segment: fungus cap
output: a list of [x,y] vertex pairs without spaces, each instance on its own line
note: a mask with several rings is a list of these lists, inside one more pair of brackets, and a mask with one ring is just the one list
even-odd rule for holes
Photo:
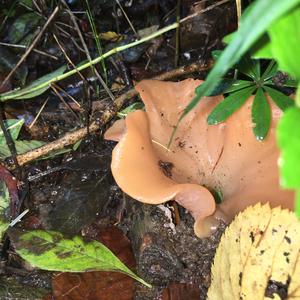
[[[262,141],[257,141],[252,131],[251,110],[253,95],[248,99],[244,105],[223,123],[211,126],[207,124],[207,117],[212,110],[223,98],[222,96],[208,97],[203,97],[196,107],[184,118],[177,130],[170,148],[166,148],[175,125],[186,106],[195,95],[195,89],[202,81],[189,79],[179,82],[163,82],[155,80],[145,80],[139,83],[136,87],[146,107],[146,112],[138,111],[129,114],[125,121],[119,121],[104,135],[108,139],[120,140],[113,152],[112,161],[112,172],[117,183],[123,191],[135,199],[147,203],[159,204],[174,199],[191,212],[196,221],[194,226],[195,232],[198,236],[207,235],[210,230],[216,228],[219,219],[229,222],[239,211],[252,204],[259,202],[269,202],[273,206],[281,205],[287,208],[293,209],[293,192],[281,190],[279,186],[278,168],[277,163],[279,152],[276,145],[275,136],[275,128],[281,112],[271,101],[272,121],[268,136]],[[223,202],[216,207],[211,191],[216,191],[222,194]],[[169,169],[164,171],[164,165]]]

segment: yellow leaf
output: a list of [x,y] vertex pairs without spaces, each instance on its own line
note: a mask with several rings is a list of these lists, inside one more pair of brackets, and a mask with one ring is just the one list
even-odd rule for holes
[[300,222],[297,218],[294,213],[279,207],[272,209],[267,205],[258,204],[248,208],[237,216],[227,229],[223,235],[215,256],[212,268],[212,282],[208,292],[208,300],[217,300],[222,299],[227,300],[281,299],[281,295],[271,291],[273,289],[267,289],[271,282],[282,289],[286,288],[287,299],[300,299]]

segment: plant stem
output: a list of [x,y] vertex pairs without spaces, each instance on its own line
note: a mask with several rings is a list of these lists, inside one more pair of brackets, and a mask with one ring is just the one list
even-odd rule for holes
[[[165,33],[178,27],[180,25],[176,22],[159,30],[148,36],[141,39],[125,45],[114,48],[100,56],[82,65],[63,74],[53,78],[52,79],[37,86],[31,89],[30,92],[33,92],[51,85],[53,83],[64,79],[76,73],[94,65],[100,62],[104,59],[115,54],[143,43],[155,38]],[[15,98],[14,97],[14,95],[6,94],[8,95],[0,95],[0,101],[4,101]]]

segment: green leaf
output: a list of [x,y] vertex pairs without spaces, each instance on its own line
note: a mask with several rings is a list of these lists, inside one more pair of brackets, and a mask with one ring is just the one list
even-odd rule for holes
[[263,74],[261,78],[262,80],[266,81],[273,77],[277,72],[278,68],[277,63],[273,60],[272,60],[267,67]]
[[[9,119],[4,121],[7,132],[8,130],[10,134],[12,139],[15,140],[18,138],[19,134],[20,131],[24,123],[24,121],[22,118],[21,120],[15,119]],[[6,140],[3,132],[1,128],[0,131],[0,145],[5,144],[6,144]]]
[[132,104],[127,107],[123,110],[117,113],[117,116],[120,118],[124,118],[131,112],[136,111],[134,110],[139,110],[144,109],[144,104],[141,102],[136,102]]
[[84,242],[81,237],[77,236],[70,239],[64,238],[62,234],[58,232],[37,230],[33,231],[25,231],[21,232],[15,229],[9,229],[9,235],[13,241],[17,252],[20,256],[31,264],[41,269],[53,271],[67,272],[71,272],[104,271],[118,271],[126,274],[143,284],[151,288],[151,286],[135,274],[129,269],[106,247],[102,244],[96,241]]
[[2,180],[0,183],[0,242],[3,236],[3,235],[9,226],[9,219],[8,214],[10,197],[9,196],[9,192],[6,185]]
[[299,45],[300,37],[300,5],[298,5],[297,8],[290,11],[289,14],[285,15],[275,22],[268,30],[271,40],[272,53],[278,62],[280,70],[286,71],[291,75],[300,81],[300,49]]
[[223,51],[221,50],[213,50],[211,53],[213,60],[215,60],[215,61],[219,58]]
[[37,27],[41,19],[41,17],[37,14],[32,12],[21,15],[17,18],[9,28],[7,39],[9,43],[17,44],[20,43],[23,38],[31,31]]
[[259,80],[260,78],[260,63],[258,60],[252,59],[251,58],[248,54],[247,54],[242,57],[242,58],[238,63],[236,67],[240,72],[248,76],[254,80]]
[[300,112],[300,108],[293,107],[288,109],[284,114],[278,125],[277,132],[277,137],[279,146],[281,150],[281,156],[279,162],[281,174],[281,186],[288,188],[294,188],[300,190],[300,137],[299,130]]
[[296,192],[295,207],[295,212],[298,218],[300,218],[300,190],[299,188]]
[[[14,141],[17,152],[17,154],[22,154],[26,152],[37,148],[40,147],[45,144],[45,143],[41,141],[34,140],[26,141],[28,140],[23,140],[19,141],[18,140]],[[11,156],[11,154],[7,144],[0,144],[0,159],[4,159]]]
[[258,59],[274,59],[273,52],[272,54],[271,42],[269,37],[268,34],[264,34],[263,36],[258,39],[250,49],[251,57]]
[[250,96],[255,89],[255,87],[249,87],[238,91],[231,94],[219,103],[213,110],[210,114],[207,119],[208,124],[210,125],[214,125],[224,121],[243,105]]
[[[197,94],[191,102],[187,105],[178,122],[179,123],[198,103],[203,95],[208,95],[212,92],[226,72],[231,68],[262,35],[274,21],[288,12],[300,2],[300,0],[261,0],[252,3],[245,12],[247,12],[247,14],[242,20],[239,30],[236,32],[232,41],[225,49],[206,79],[206,80],[200,87]],[[174,133],[177,127],[175,126]],[[171,139],[174,135],[173,132]]]
[[62,74],[66,70],[66,66],[63,66],[58,69],[50,73],[45,75],[34,81],[26,87],[22,89],[17,89],[6,93],[0,94],[0,101],[6,101],[12,99],[27,99],[35,97],[41,94],[47,90],[48,88],[49,90],[50,85],[45,86],[41,88],[39,88],[39,86],[48,81]]
[[262,88],[259,88],[256,93],[253,103],[252,108],[252,120],[255,125],[256,126],[252,129],[258,141],[259,140],[263,140],[266,136],[269,130],[271,121],[271,113],[270,106]]
[[284,82],[284,86],[288,87],[297,88],[298,84],[298,81],[291,79],[287,79],[285,83]]
[[229,44],[234,38],[236,32],[233,32],[229,34],[224,37],[223,36],[222,42],[226,44]]
[[223,79],[211,94],[207,96],[213,96],[222,94],[229,93],[243,89],[247,87],[254,86],[255,83],[252,81],[240,80],[230,79],[225,79],[227,78]]
[[294,101],[289,97],[282,93],[281,92],[269,87],[265,86],[263,86],[263,89],[269,94],[271,98],[279,108],[283,111],[284,111],[288,108],[294,105]]

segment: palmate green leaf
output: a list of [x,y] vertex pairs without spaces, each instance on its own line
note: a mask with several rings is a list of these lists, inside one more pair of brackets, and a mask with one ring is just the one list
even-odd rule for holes
[[252,81],[240,80],[225,78],[223,79],[222,79],[214,90],[210,95],[206,95],[209,96],[213,96],[228,93],[232,93],[232,92],[240,90],[253,85],[256,84]]
[[[235,33],[234,37],[230,44],[227,46],[204,82],[197,91],[197,94],[191,102],[187,105],[178,122],[179,123],[197,104],[204,95],[209,95],[215,88],[222,77],[263,34],[275,20],[289,12],[293,8],[300,3],[300,0],[259,0],[252,3],[246,11],[248,13],[242,18],[239,30]],[[175,133],[177,126],[176,126],[170,140],[169,144],[170,144]]]
[[300,190],[300,137],[299,130],[300,112],[300,108],[293,107],[286,110],[283,116],[279,122],[277,130],[277,135],[278,143],[280,147],[281,151],[281,157],[279,162],[281,174],[281,183],[283,187],[290,188],[294,188]]
[[84,242],[81,237],[77,236],[70,239],[64,238],[60,232],[36,230],[32,231],[21,231],[13,228],[9,230],[9,234],[15,246],[17,253],[24,259],[34,266],[44,270],[67,272],[107,271],[118,271],[126,274],[150,288],[151,286],[135,274],[122,263],[108,248],[99,242],[95,241],[88,242]]
[[8,214],[10,197],[9,196],[9,192],[6,185],[3,181],[0,181],[0,242],[3,236],[3,235],[9,226],[9,221]]
[[[29,140],[31,141],[23,140],[19,140],[21,141],[15,140],[17,141],[14,141],[17,152],[17,154],[22,154],[26,152],[37,148],[40,147],[45,144],[44,142],[35,140]],[[6,143],[4,144],[0,144],[0,159],[4,159],[11,156],[10,150],[9,149]]]
[[286,71],[296,79],[300,80],[300,49],[299,45],[300,37],[300,5],[298,5],[296,9],[294,9],[288,14],[282,17],[273,24],[268,30],[269,35],[271,39],[272,52],[274,56],[278,62],[280,70]]
[[259,140],[263,140],[266,136],[269,130],[271,121],[271,113],[270,106],[267,99],[265,94],[262,88],[259,88],[256,93],[253,103],[252,108],[252,120],[255,125],[256,126],[252,129],[258,141]]
[[259,80],[260,78],[260,64],[259,60],[251,59],[250,55],[246,53],[238,63],[236,67],[240,72],[248,76],[254,80]]
[[[9,119],[4,121],[5,125],[5,127],[10,134],[12,139],[15,140],[18,138],[19,134],[20,131],[24,123],[24,121],[22,118],[21,120],[17,119]],[[3,132],[1,128],[0,131],[0,145],[5,144],[6,144],[6,140]]]
[[207,119],[208,124],[210,125],[214,125],[224,121],[243,105],[250,96],[255,89],[256,87],[252,86],[254,87],[249,87],[238,91],[231,94],[219,103],[213,110],[210,114]]
[[50,85],[49,85],[39,88],[39,86],[60,75],[66,70],[66,66],[63,66],[58,69],[50,73],[45,75],[34,81],[26,87],[22,89],[18,89],[1,94],[0,95],[0,101],[6,101],[12,99],[27,99],[35,97],[41,94],[50,88]]
[[256,84],[252,81],[240,80],[235,80],[231,85],[231,86],[227,88],[227,89],[222,92],[225,93],[231,93],[245,88],[248,87],[254,86]]
[[287,80],[284,84],[284,86],[288,87],[297,88],[298,86],[298,82],[295,80],[291,79],[287,79]]
[[263,86],[263,88],[269,95],[276,105],[283,111],[284,111],[288,108],[294,105],[294,101],[289,97],[282,93],[281,92],[269,87],[265,86]]
[[277,73],[278,67],[277,62],[276,64],[275,60],[272,60],[267,67],[262,76],[261,79],[262,80],[266,81],[272,78]]

